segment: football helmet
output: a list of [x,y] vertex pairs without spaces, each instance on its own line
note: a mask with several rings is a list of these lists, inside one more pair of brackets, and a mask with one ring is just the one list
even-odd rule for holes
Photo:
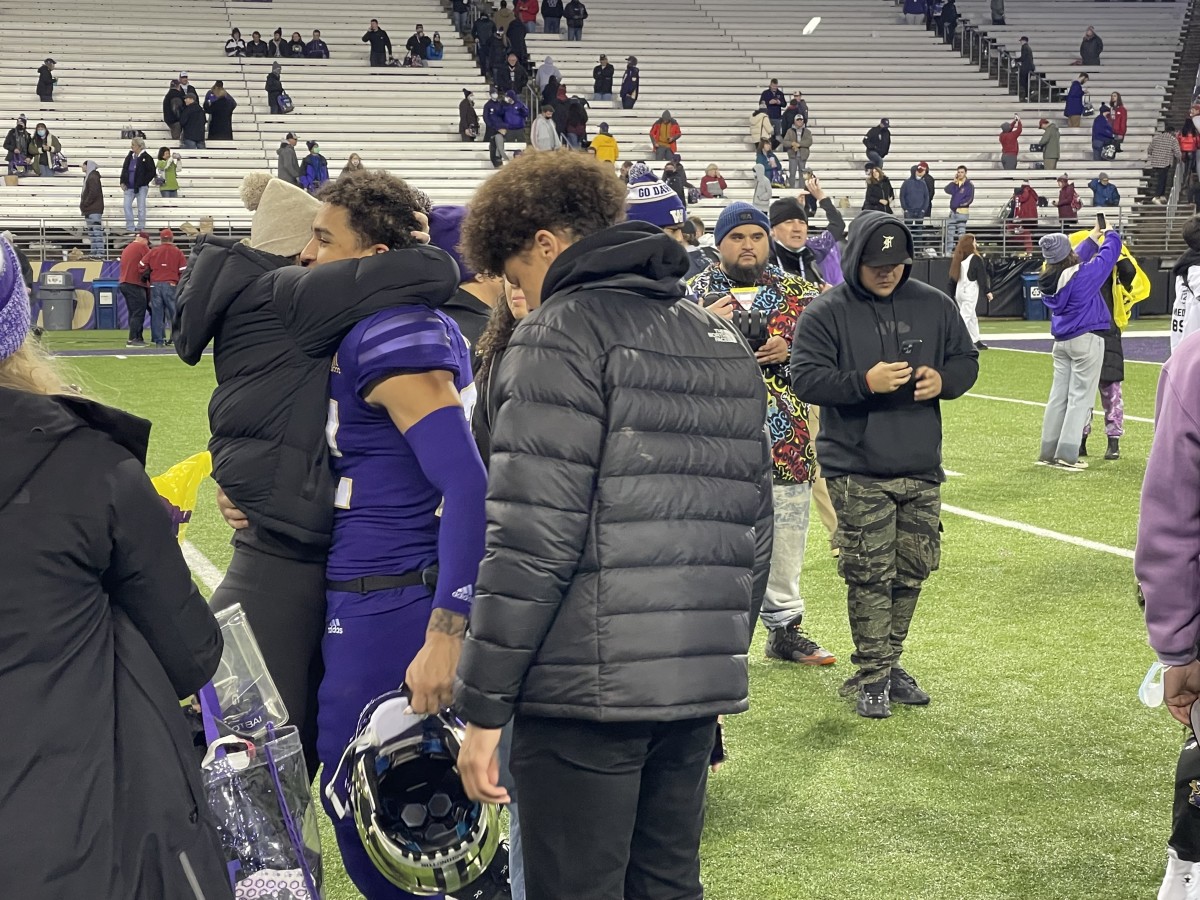
[[499,806],[474,802],[466,796],[455,764],[465,728],[449,711],[429,716],[409,712],[410,699],[402,689],[377,697],[362,712],[355,735],[324,792],[337,814],[343,818],[352,813],[365,850],[380,873],[399,888],[420,897],[459,892],[489,869],[500,842]]

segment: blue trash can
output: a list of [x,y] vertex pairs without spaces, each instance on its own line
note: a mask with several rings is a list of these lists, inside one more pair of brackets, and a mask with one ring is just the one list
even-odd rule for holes
[[1025,307],[1025,321],[1044,321],[1048,319],[1048,312],[1043,302],[1040,288],[1038,284],[1039,276],[1035,274],[1026,274],[1022,276]]
[[92,283],[92,288],[96,303],[95,328],[103,330],[113,330],[119,328],[117,314],[116,299],[119,283],[114,280],[97,280]]

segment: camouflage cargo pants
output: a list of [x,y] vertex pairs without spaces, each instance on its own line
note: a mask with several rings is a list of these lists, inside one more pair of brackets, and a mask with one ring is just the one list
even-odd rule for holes
[[891,666],[898,664],[924,581],[940,564],[940,485],[914,479],[872,479],[860,476],[843,476],[828,479],[829,494],[839,522],[835,540],[839,550],[839,573],[847,583],[849,620],[856,651],[850,659],[860,668],[846,684],[846,691],[890,677]]

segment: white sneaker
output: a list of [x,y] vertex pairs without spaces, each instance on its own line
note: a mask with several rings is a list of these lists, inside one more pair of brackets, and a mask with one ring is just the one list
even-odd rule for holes
[[1081,471],[1089,468],[1088,462],[1082,460],[1078,460],[1074,462],[1069,462],[1062,459],[1055,459],[1053,463],[1053,467],[1062,469],[1066,471]]
[[1174,849],[1168,847],[1168,860],[1164,880],[1157,896],[1158,900],[1200,900],[1200,863],[1188,862],[1180,859]]
[[1165,205],[1166,199],[1160,196],[1158,197],[1154,197],[1151,202],[1158,205]]

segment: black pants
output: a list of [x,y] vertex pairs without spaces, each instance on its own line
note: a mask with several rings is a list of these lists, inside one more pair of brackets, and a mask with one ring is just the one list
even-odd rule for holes
[[145,316],[149,305],[149,289],[145,286],[126,283],[121,283],[119,286],[126,303],[128,314],[128,341],[143,340],[143,333]]
[[[1200,791],[1194,790],[1192,785],[1200,780],[1200,749],[1195,738],[1189,734],[1181,751],[1177,767],[1173,809],[1173,823],[1169,844],[1183,860],[1190,862],[1200,862]],[[1195,793],[1196,803],[1190,801]]]
[[699,847],[704,821],[706,785],[716,726],[715,717],[671,722],[602,723],[518,715],[514,723],[511,767],[519,798],[527,900],[700,900],[704,894],[700,881]]
[[386,52],[377,52],[372,51],[370,54],[369,61],[370,66],[375,67],[381,67],[386,66],[387,60]]
[[211,604],[216,611],[240,603],[252,627],[270,673],[289,713],[289,723],[299,729],[310,779],[315,778],[318,764],[316,745],[317,723],[317,692],[324,672],[321,654],[321,644],[325,629],[326,592],[324,555],[315,563],[277,557],[243,545],[237,545],[224,580],[212,595]]
[[1171,167],[1157,167],[1152,169],[1153,175],[1155,179],[1155,188],[1153,194],[1154,197],[1161,197],[1166,196],[1168,180],[1171,169]]

